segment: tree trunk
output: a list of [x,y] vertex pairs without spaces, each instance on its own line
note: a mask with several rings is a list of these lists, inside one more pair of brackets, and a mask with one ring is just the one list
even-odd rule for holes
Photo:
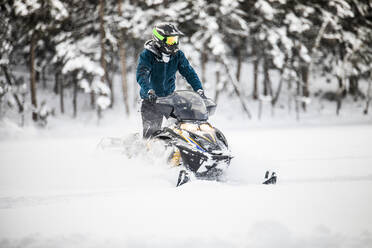
[[20,104],[21,107],[22,105],[22,111],[21,109],[19,113],[21,114],[21,125],[23,128],[25,121],[25,115],[24,108],[26,100],[26,96],[27,94],[26,92],[22,92],[21,96],[23,97],[21,98],[22,100]]
[[288,114],[292,113],[291,112],[292,106],[292,93],[291,95],[292,84],[291,80],[288,80],[287,84],[288,98]]
[[100,29],[100,42],[101,52],[101,56],[100,60],[101,66],[105,74],[101,76],[101,80],[103,84],[104,83],[106,79],[111,92],[110,91],[110,96],[111,102],[110,107],[114,106],[113,105],[114,100],[113,87],[111,80],[109,80],[107,73],[107,65],[105,57],[106,56],[105,47],[105,41],[106,41],[104,25],[104,10],[105,0],[100,0],[99,3],[99,9]]
[[354,76],[351,76],[349,79],[349,94],[350,94],[354,97],[354,101],[357,101],[358,99],[358,97],[360,97],[364,98],[364,96],[359,89],[359,85],[358,78]]
[[248,108],[244,98],[239,88],[238,82],[233,71],[230,67],[228,63],[228,59],[224,56],[220,56],[222,57],[220,59],[225,68],[228,75],[230,79],[234,89],[234,91],[239,99],[241,104],[244,111],[247,115],[250,120],[252,117],[250,112]]
[[283,70],[281,70],[281,76],[277,90],[273,98],[272,102],[272,106],[275,106],[279,98],[281,91],[284,79],[283,81],[283,79],[282,74]]
[[[19,96],[15,93],[13,93],[13,96],[16,102],[18,107],[18,111],[19,113],[23,113],[24,109],[24,105],[19,98]],[[13,85],[16,83],[12,82],[12,78],[8,71],[7,67],[3,65],[4,66],[1,66],[3,70],[5,77],[9,85]]]
[[269,78],[268,67],[268,62],[266,58],[264,58],[263,71],[264,69],[264,82],[263,80],[264,87],[263,92],[264,96],[268,96],[270,91],[269,86],[270,88],[269,84],[270,80]]
[[59,88],[60,100],[60,110],[63,115],[64,113],[64,90],[63,77],[62,75],[62,80],[59,80],[59,77],[58,80],[59,81],[58,84]]
[[339,88],[336,93],[336,105],[337,103],[336,110],[336,114],[339,116],[342,105],[342,100],[345,95],[346,95],[345,82],[344,84],[345,78],[338,78]]
[[220,81],[220,71],[216,70],[216,77],[215,92],[215,99],[214,99],[216,103],[217,103],[220,91],[219,87]]
[[206,66],[208,59],[207,53],[205,52],[201,52],[201,77],[202,83],[205,83],[206,81]]
[[[308,84],[309,71],[307,66],[303,66],[301,67],[302,81],[303,82],[302,89],[302,96],[305,97],[309,97],[309,82]],[[302,107],[305,112],[306,110],[306,102],[302,101]]]
[[338,81],[338,86],[340,90],[343,86],[343,81],[341,77],[337,77]]
[[372,99],[371,93],[372,87],[371,88],[372,81],[371,83],[372,78],[371,80],[369,80],[368,84],[367,95],[366,106],[364,112],[365,115],[367,115],[369,110],[369,106]]
[[253,99],[256,100],[258,99],[258,71],[259,61],[257,57],[256,58],[253,63],[253,78],[254,76],[253,81],[254,79],[253,84],[254,84],[253,87]]
[[349,79],[349,94],[354,95],[354,97],[357,92],[358,90],[358,81],[356,77],[355,76],[351,76]]
[[37,107],[36,86],[36,80],[35,61],[35,50],[36,46],[37,38],[35,33],[33,33],[31,37],[30,52],[30,83],[31,97],[32,109],[33,107],[32,114],[32,119],[35,121],[37,121],[38,117],[37,110],[36,111]]
[[[123,98],[125,106],[126,114],[128,115],[130,114],[128,96],[128,92],[127,75],[126,56],[126,50],[125,48],[123,39],[121,35],[120,34],[119,41],[119,54],[121,62],[122,85],[123,93]],[[119,16],[122,16],[122,1],[120,0],[118,0],[118,8]]]
[[59,94],[59,81],[60,71],[58,70],[56,70],[54,75],[55,77],[55,81],[53,89],[53,91],[55,94]]
[[47,88],[46,77],[45,73],[46,67],[44,67],[46,66],[42,67],[41,75],[43,84],[43,89],[46,89]]
[[72,81],[73,79],[73,117],[76,118],[77,116],[77,93],[78,89],[77,78],[76,72],[74,72],[72,76],[73,76]]
[[3,99],[3,95],[0,95],[0,120],[2,117],[2,107]]
[[95,107],[95,101],[96,97],[95,96],[95,92],[92,90],[90,94],[90,101],[91,107],[94,111]]
[[242,63],[242,58],[241,53],[242,52],[238,51],[237,58],[237,68],[236,77],[238,82],[240,82],[241,71]]
[[[139,86],[136,82],[134,87],[133,88],[133,92],[134,90],[133,95],[134,95],[133,100],[133,106],[136,107],[139,100],[140,100],[139,98],[138,89],[139,91]],[[136,58],[138,59],[139,56],[141,51],[140,49],[136,47],[134,51],[135,57]],[[133,81],[134,80],[136,80],[134,77]],[[134,76],[135,77],[135,74]]]
[[298,99],[300,95],[301,90],[300,81],[298,80],[297,79],[296,84],[297,85],[296,90],[295,104],[296,114],[296,118],[298,122],[300,119],[300,110],[299,99]]
[[[259,119],[261,118],[263,110],[263,102],[265,102],[269,101],[272,103],[273,99],[272,100],[273,93],[269,72],[269,62],[266,57],[264,57],[263,66],[263,77],[264,75],[263,82],[264,87],[263,90],[263,95],[265,96],[262,100],[259,96],[259,116],[258,114]],[[271,103],[271,108],[272,114],[273,116],[273,103],[272,105]],[[268,97],[271,96],[271,99]]]

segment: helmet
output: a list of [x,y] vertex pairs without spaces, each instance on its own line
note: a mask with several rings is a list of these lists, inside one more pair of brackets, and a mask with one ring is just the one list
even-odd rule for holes
[[161,23],[156,25],[153,29],[153,39],[161,52],[166,54],[169,55],[174,54],[179,50],[178,46],[179,42],[179,36],[183,36],[184,35],[175,25],[168,23]]

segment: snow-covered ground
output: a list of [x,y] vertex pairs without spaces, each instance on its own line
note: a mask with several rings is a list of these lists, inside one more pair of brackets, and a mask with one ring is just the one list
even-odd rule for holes
[[[103,120],[98,127],[93,121],[88,126],[75,121],[51,122],[47,129],[28,127],[21,129],[9,123],[2,123],[0,134],[0,247],[185,247],[372,247],[372,127],[370,119],[356,123],[344,122],[315,125],[310,122],[272,125],[266,123],[231,121],[219,119],[211,121],[225,133],[235,157],[226,175],[227,182],[194,181],[176,189],[177,170],[163,164],[161,156],[154,160],[142,155],[130,159],[117,150],[101,150],[98,145],[103,137],[124,137],[140,129],[139,120],[115,116]],[[276,171],[280,177],[277,185],[261,185],[264,174],[267,169]]]

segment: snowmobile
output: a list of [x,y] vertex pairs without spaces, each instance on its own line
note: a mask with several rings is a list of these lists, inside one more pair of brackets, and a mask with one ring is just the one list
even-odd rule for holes
[[178,179],[177,186],[184,184],[190,180],[190,175],[194,176],[198,179],[217,180],[221,177],[224,171],[230,164],[231,159],[233,158],[229,149],[228,143],[222,132],[208,122],[209,116],[215,113],[216,106],[215,102],[208,98],[203,98],[198,94],[192,91],[183,90],[175,92],[169,96],[165,97],[158,97],[156,102],[159,111],[167,118],[172,117],[175,121],[173,124],[154,133],[151,140],[160,141],[171,150],[168,160],[170,164],[181,168]]
[[[143,140],[138,133],[136,133],[124,138],[116,138],[110,137],[102,139],[98,146],[100,149],[118,151],[126,155],[130,158],[140,155],[151,156],[157,156],[161,153],[170,165],[179,169],[178,180],[176,186],[183,185],[193,178],[207,180],[215,180],[219,181],[223,180],[224,171],[228,168],[233,157],[231,154],[228,143],[223,133],[208,122],[209,116],[213,115],[217,106],[214,101],[208,98],[204,99],[198,94],[192,91],[183,90],[181,91],[176,91],[168,97],[159,97],[156,101],[157,110],[161,112],[169,121],[170,125],[167,125],[153,134],[150,140]],[[263,184],[276,184],[277,180],[277,173],[266,171]]]

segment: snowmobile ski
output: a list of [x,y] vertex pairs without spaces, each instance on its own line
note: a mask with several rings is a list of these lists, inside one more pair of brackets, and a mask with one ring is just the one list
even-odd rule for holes
[[268,171],[266,171],[265,176],[265,182],[264,180],[263,184],[276,184],[277,180],[277,176],[275,172],[272,172],[271,176],[269,178],[270,172]]
[[181,170],[178,177],[178,181],[176,187],[180,186],[188,182],[189,181],[190,181],[189,175],[188,174],[186,170]]

